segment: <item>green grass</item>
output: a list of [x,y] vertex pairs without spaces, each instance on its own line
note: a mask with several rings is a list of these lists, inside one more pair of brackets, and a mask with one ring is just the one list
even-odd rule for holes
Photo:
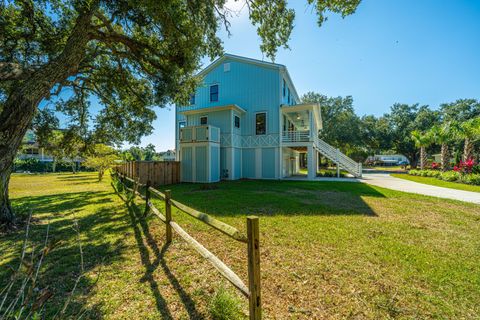
[[[480,312],[480,236],[480,206],[392,191],[359,183],[291,181],[249,181],[219,182],[208,189],[195,184],[169,185],[173,198],[212,215],[245,232],[246,215],[255,214],[260,216],[262,295],[265,319],[359,318],[363,319],[408,318],[476,318]],[[81,230],[87,276],[80,288],[69,316],[85,308],[88,319],[211,319],[214,309],[232,310],[235,299],[245,315],[248,304],[211,266],[175,235],[172,245],[165,246],[165,226],[153,216],[142,220],[143,204],[128,208],[119,196],[113,193],[108,180],[98,184],[95,174],[81,174],[75,176],[67,174],[27,176],[14,175],[10,186],[14,205],[24,211],[28,206],[34,210],[36,220],[32,229],[34,241],[41,241],[49,217],[52,235],[63,240],[62,245],[49,255],[42,272],[42,285],[50,285],[56,294],[49,303],[51,313],[61,305],[78,271],[78,252],[71,226],[73,219],[77,219]],[[174,210],[173,217],[182,227],[226,263],[246,282],[247,276],[245,245],[231,240],[197,221]],[[24,233],[20,230],[0,238],[0,289],[9,271],[4,266],[16,262]],[[232,301],[215,293],[225,286]],[[162,201],[155,201],[157,207],[163,211]]]
[[446,181],[442,180],[432,177],[426,177],[416,176],[405,174],[391,174],[391,176],[407,180],[421,183],[436,186],[454,189],[462,190],[467,191],[480,192],[480,186],[464,184],[460,183]]
[[404,166],[365,166],[362,168],[366,169],[370,169],[382,171],[388,171],[392,172],[399,171],[406,171],[404,168]]

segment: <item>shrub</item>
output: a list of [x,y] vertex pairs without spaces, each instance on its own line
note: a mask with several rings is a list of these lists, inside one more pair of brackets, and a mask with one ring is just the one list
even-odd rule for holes
[[460,173],[455,171],[446,171],[448,172],[443,172],[440,177],[441,179],[441,180],[453,182],[454,181],[456,181],[460,179]]
[[480,185],[480,174],[468,174],[464,175],[461,175],[460,180],[462,182],[466,184],[476,185]]
[[451,182],[456,182],[475,185],[480,185],[480,173],[465,173],[457,167],[458,170],[452,171],[443,172],[435,170],[410,170],[408,173],[413,176],[432,177]]
[[421,171],[422,170],[412,169],[414,170],[410,170],[409,169],[408,174],[416,176],[419,176]]
[[434,170],[410,170],[408,173],[411,175],[426,177],[436,177],[436,178],[440,177],[441,173],[440,171]]
[[236,297],[230,294],[225,288],[221,287],[215,294],[211,300],[209,304],[209,311],[211,315],[213,320],[232,320],[243,319],[240,304]]
[[[317,177],[333,177],[333,178],[337,177],[337,173],[336,170],[324,170],[326,171],[319,172],[317,173]],[[346,175],[344,173],[340,172],[340,177],[346,177]]]

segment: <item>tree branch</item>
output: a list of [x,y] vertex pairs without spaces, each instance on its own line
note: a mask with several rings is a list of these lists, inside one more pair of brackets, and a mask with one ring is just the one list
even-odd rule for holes
[[20,64],[16,63],[6,62],[0,62],[0,81],[19,80],[24,80],[28,78],[34,70],[32,69],[27,68],[23,68]]

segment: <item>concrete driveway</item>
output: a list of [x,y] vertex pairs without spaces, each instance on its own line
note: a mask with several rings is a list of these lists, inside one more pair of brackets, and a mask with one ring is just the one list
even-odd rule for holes
[[390,176],[389,174],[383,173],[363,173],[363,179],[360,179],[361,182],[377,186],[394,190],[418,194],[442,198],[457,200],[478,204],[480,204],[480,193],[433,186],[406,180]]

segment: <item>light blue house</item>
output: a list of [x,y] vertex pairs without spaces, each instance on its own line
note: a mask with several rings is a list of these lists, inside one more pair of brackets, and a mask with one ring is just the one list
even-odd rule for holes
[[280,179],[298,175],[301,164],[307,162],[309,180],[316,177],[319,152],[356,176],[361,176],[361,165],[341,153],[336,149],[318,138],[318,132],[323,129],[319,104],[302,104],[286,67],[282,65],[233,55],[225,54],[200,72],[204,82],[191,97],[189,106],[176,106],[176,140],[177,160],[181,162],[181,180],[185,182],[215,182],[223,179],[232,180],[244,178],[257,179]]

